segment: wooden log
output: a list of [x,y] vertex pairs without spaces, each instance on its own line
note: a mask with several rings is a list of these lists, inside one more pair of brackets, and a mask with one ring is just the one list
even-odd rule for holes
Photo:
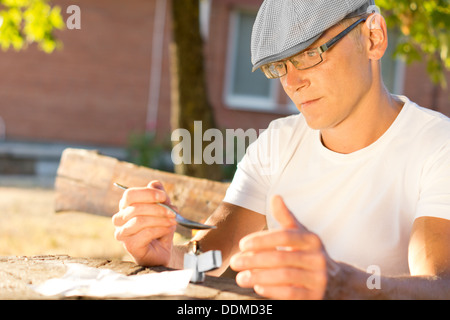
[[[50,279],[62,277],[66,271],[66,265],[69,263],[76,263],[95,268],[108,269],[126,275],[140,275],[150,273],[168,271],[174,270],[163,267],[143,267],[128,261],[114,261],[98,258],[76,258],[65,255],[56,256],[52,255],[44,255],[40,256],[22,256],[0,257],[0,300],[7,300],[56,299],[67,299],[61,296],[43,296],[32,290],[31,285],[38,285]],[[190,283],[185,293],[180,296],[149,296],[144,299],[207,299],[230,300],[246,300],[261,299],[252,289],[241,288],[237,285],[234,279],[206,276],[205,282],[196,284]],[[92,297],[80,297],[83,298],[92,299]]]
[[[181,214],[187,218],[200,222],[205,221],[210,214],[215,210],[222,200],[229,184],[170,173],[139,166],[100,154],[96,151],[70,148],[63,151],[55,182],[55,212],[76,211],[106,216],[113,216],[118,210],[118,204],[124,191],[112,185],[116,182],[131,187],[143,187],[153,180],[158,180],[162,182],[173,204],[177,206]],[[191,232],[180,226],[177,230],[184,235]]]

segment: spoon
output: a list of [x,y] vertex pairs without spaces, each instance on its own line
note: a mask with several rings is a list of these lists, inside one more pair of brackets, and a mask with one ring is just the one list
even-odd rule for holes
[[[192,229],[200,230],[209,229],[213,229],[217,228],[214,226],[203,224],[187,219],[180,215],[180,214],[170,207],[162,203],[156,203],[156,204],[165,208],[169,210],[175,214],[176,215],[175,219],[177,223],[185,227]],[[115,182],[114,185],[124,190],[125,190],[129,189],[127,187]]]

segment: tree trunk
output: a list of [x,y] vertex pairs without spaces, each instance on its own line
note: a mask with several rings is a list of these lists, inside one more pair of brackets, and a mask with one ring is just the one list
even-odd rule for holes
[[[171,88],[172,92],[171,121],[172,131],[179,128],[188,129],[191,139],[191,163],[183,163],[175,166],[175,173],[214,180],[220,180],[222,175],[221,169],[218,164],[207,165],[202,159],[201,164],[194,164],[194,121],[201,121],[201,135],[197,131],[197,137],[203,137],[203,132],[211,128],[215,128],[213,112],[209,102],[205,78],[203,51],[203,42],[200,34],[199,21],[199,0],[172,0],[172,17],[173,39],[171,46]],[[205,146],[202,138],[202,149],[202,153]],[[182,142],[173,142],[177,144]]]

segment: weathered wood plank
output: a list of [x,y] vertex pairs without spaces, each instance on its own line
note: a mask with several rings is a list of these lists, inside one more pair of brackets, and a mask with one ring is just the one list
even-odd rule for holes
[[[58,256],[49,255],[45,256],[15,257],[0,257],[0,299],[6,300],[39,299],[59,299],[62,297],[45,297],[32,290],[28,285],[37,285],[42,283],[51,278],[58,278],[64,275],[67,263],[78,263],[97,268],[107,268],[126,275],[131,275],[165,271],[170,269],[162,267],[147,268],[140,266],[128,261],[113,261],[104,259],[82,258],[76,258],[64,255]],[[258,295],[255,294],[253,290],[239,287],[236,283],[234,279],[206,276],[205,282],[201,284],[189,284],[184,296],[152,296],[147,298],[152,299],[218,299],[223,300],[227,299],[236,300],[259,299]]]
[[[63,152],[55,181],[55,212],[77,211],[106,216],[111,216],[117,212],[120,199],[123,191],[113,185],[114,181],[131,187],[139,187],[146,186],[151,180],[161,180],[172,202],[186,218],[198,221],[203,221],[217,208],[224,196],[229,184],[184,176],[143,167],[102,155],[95,151],[68,148]],[[179,227],[182,234],[187,234],[183,227]]]

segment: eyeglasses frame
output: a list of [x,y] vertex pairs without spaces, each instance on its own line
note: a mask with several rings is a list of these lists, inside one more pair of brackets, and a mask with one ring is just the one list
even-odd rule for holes
[[[328,41],[324,44],[318,47],[311,49],[307,49],[298,54],[295,55],[290,58],[285,59],[277,62],[279,63],[283,61],[286,72],[284,75],[276,77],[270,77],[263,71],[264,74],[270,79],[275,79],[280,78],[287,74],[287,69],[286,62],[295,57],[307,51],[312,51],[317,50],[320,56],[320,61],[313,65],[305,68],[297,68],[291,60],[291,62],[297,70],[306,70],[314,67],[318,65],[323,62],[322,54],[328,50],[332,47],[339,41],[348,34],[358,25],[362,22],[366,21],[368,17],[364,16],[342,31],[337,35]],[[266,66],[266,65],[261,67],[261,69]],[[269,65],[273,63],[269,63]]]

